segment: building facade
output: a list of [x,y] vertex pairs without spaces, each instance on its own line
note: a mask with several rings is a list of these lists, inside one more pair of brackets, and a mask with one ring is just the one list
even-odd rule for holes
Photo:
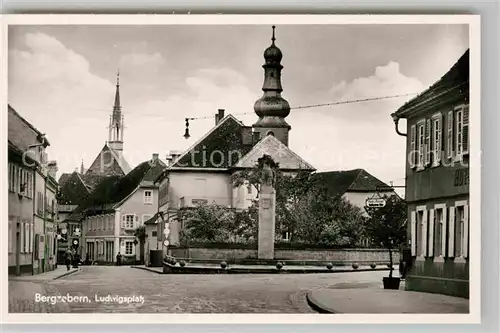
[[116,262],[116,254],[121,253],[123,263],[133,263],[144,260],[145,244],[141,244],[140,238],[137,234],[138,228],[144,226],[144,222],[150,220],[158,211],[158,188],[152,182],[167,165],[158,159],[158,154],[153,154],[152,160],[144,162],[126,175],[109,177],[101,182],[89,196],[73,213],[79,216],[82,228],[81,246],[82,250],[82,258],[90,260],[91,262],[110,263]]
[[57,165],[56,161],[48,161],[45,149],[50,145],[46,137],[9,105],[8,110],[8,168],[9,190],[9,212],[8,216],[9,224],[8,247],[9,274],[19,275],[26,274],[36,274],[55,269],[56,264],[55,257],[57,251],[57,237],[56,233],[58,218],[55,196],[58,190],[58,184],[56,180]]
[[415,98],[404,105],[392,115],[396,123],[396,129],[399,134],[398,119],[406,119],[407,128],[406,198],[408,205],[410,246],[413,259],[412,266],[406,281],[406,290],[438,293],[469,298],[469,292],[469,153],[469,51],[467,50],[454,66],[435,84]]

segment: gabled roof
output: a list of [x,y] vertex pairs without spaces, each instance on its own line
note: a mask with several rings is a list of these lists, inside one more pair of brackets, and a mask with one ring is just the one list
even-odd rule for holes
[[397,110],[392,116],[394,117],[405,118],[409,113],[422,107],[422,106],[438,102],[444,98],[461,99],[468,99],[470,69],[469,62],[469,49],[468,49],[450,69],[449,71],[430,87],[416,97],[406,103]]
[[74,212],[74,214],[85,213],[90,215],[100,213],[106,211],[110,211],[114,210],[116,204],[119,203],[135,191],[141,184],[145,176],[153,170],[158,169],[158,164],[147,161],[140,164],[125,176],[109,176],[103,179],[90,194],[88,199],[83,202]]
[[232,115],[226,115],[222,120],[191,147],[182,154],[178,159],[169,169],[186,168],[196,168],[203,169],[205,168],[226,169],[233,165],[243,156],[251,150],[252,146],[251,142],[245,143],[243,140],[242,130],[245,126]]
[[[38,137],[42,139],[43,137],[43,142],[46,146],[50,146],[49,142],[43,133],[42,133],[34,126],[28,121],[24,118],[9,104],[8,105],[8,112],[9,112],[16,117],[26,124],[30,129],[36,133]],[[19,147],[18,143],[13,143],[18,147],[22,149],[26,149],[28,147]]]
[[254,146],[250,152],[249,152],[234,165],[234,168],[251,168],[255,166],[260,158],[264,155],[270,155],[275,162],[279,163],[279,168],[283,170],[305,170],[314,171],[315,168],[295,153],[288,147],[275,137],[272,135],[268,135],[261,140]]
[[59,180],[60,189],[59,194],[57,199],[59,204],[64,205],[79,205],[85,201],[89,197],[90,192],[82,179],[76,171],[72,173],[66,173],[62,174]]
[[325,188],[330,196],[341,196],[348,192],[375,192],[378,188],[382,192],[395,192],[389,186],[363,169],[355,169],[353,170],[341,171],[319,172],[312,175],[312,179],[315,185],[322,188]]
[[[116,163],[123,174],[125,175],[131,171],[131,167],[130,166],[125,159],[122,154],[114,150],[106,143],[101,150],[94,160],[91,164],[89,168],[85,173],[85,175],[90,174],[101,174],[102,172],[101,170],[97,171],[93,170],[97,165],[100,169],[102,165],[101,155],[102,157],[108,150],[110,153],[112,158]],[[113,174],[117,174],[116,170],[105,176],[109,176]]]

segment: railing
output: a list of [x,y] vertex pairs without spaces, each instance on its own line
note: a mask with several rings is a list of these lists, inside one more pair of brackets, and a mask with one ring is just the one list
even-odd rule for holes
[[179,199],[179,208],[198,207],[196,206],[214,204],[223,206],[230,207],[230,198],[226,197],[217,197],[195,196],[184,196]]

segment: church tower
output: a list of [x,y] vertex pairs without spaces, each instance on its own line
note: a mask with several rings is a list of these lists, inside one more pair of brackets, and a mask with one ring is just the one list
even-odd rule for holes
[[117,73],[117,80],[116,87],[115,100],[112,115],[110,116],[109,133],[109,138],[108,143],[109,147],[118,153],[123,153],[123,141],[124,119],[121,110],[120,100],[119,83],[119,73]]
[[275,26],[273,26],[272,41],[272,45],[264,51],[265,64],[263,65],[265,78],[262,90],[264,91],[263,96],[254,103],[254,110],[260,119],[252,126],[254,135],[261,139],[267,135],[273,135],[284,144],[288,146],[289,133],[291,126],[284,120],[290,114],[290,105],[281,95],[282,90],[281,81],[281,71],[283,68],[281,61],[283,56],[281,51],[275,44]]

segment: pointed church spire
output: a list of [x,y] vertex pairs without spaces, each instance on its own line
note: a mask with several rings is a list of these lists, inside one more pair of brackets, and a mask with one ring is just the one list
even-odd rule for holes
[[121,109],[120,101],[120,97],[119,86],[120,86],[119,81],[119,68],[117,72],[117,76],[116,91],[115,96],[114,111],[120,111]]
[[121,111],[122,109],[120,101],[120,95],[119,86],[120,88],[119,76],[120,74],[118,69],[117,76],[115,101],[112,114],[110,119],[109,130],[109,141],[108,143],[109,147],[118,152],[121,152],[123,149],[123,132],[124,128],[123,119],[124,118]]
[[84,163],[82,158],[81,163],[80,170],[80,174],[83,175],[85,170],[84,167]]

